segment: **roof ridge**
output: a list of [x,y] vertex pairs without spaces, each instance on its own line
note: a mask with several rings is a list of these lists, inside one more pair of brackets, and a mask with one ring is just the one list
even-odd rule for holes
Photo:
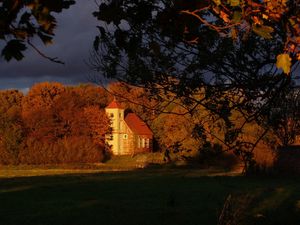
[[120,104],[122,103],[119,103],[114,97],[114,100],[105,108],[115,108],[124,109],[124,107]]

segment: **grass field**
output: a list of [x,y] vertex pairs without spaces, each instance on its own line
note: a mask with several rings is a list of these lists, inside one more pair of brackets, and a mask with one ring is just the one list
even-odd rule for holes
[[[254,196],[254,200],[249,207],[244,208],[251,224],[282,225],[300,225],[300,180],[296,178],[249,178],[238,176],[215,176],[215,172],[181,169],[159,169],[137,170],[126,172],[117,172],[111,173],[103,172],[71,174],[50,175],[50,171],[46,176],[21,177],[0,178],[0,224],[7,225],[17,224],[40,225],[87,225],[91,224],[116,225],[186,225],[190,224],[209,225],[215,225],[226,198],[229,194],[242,199],[246,196]],[[38,175],[38,169],[34,173]],[[244,204],[243,200],[238,204]]]

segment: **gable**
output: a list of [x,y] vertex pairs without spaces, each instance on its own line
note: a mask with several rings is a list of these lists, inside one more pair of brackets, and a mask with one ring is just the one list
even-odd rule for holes
[[114,100],[105,108],[108,109],[124,109],[121,105],[120,103],[115,100]]

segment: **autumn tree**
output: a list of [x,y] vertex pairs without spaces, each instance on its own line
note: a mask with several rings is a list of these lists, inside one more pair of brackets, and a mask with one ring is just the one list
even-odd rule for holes
[[147,89],[139,87],[129,85],[123,82],[113,82],[108,85],[107,90],[110,96],[111,100],[116,97],[120,103],[128,110],[132,111],[138,115],[147,123],[151,126],[151,123],[153,120],[160,112],[157,107],[160,106],[159,102],[155,99],[151,97],[151,93],[148,92]]
[[54,31],[57,23],[53,14],[63,12],[61,11],[68,8],[76,2],[72,0],[29,0],[23,1],[1,0],[0,3],[0,41],[4,44],[1,54],[8,62],[12,59],[21,60],[24,56],[24,51],[30,46],[40,55],[54,62],[63,63],[56,58],[44,55],[40,50],[36,48],[32,41],[33,38],[37,37],[46,45],[51,43],[54,35]]
[[104,156],[104,136],[109,128],[109,121],[101,105],[106,104],[97,99],[91,100],[95,97],[102,99],[101,95],[105,92],[100,88],[92,86],[66,87],[58,83],[46,83],[38,84],[32,87],[23,101],[23,110],[22,115],[28,131],[26,142],[24,144],[24,149],[20,157],[21,162],[33,164],[54,163],[94,162],[98,162],[102,160]]
[[[94,42],[95,51],[91,58],[91,67],[106,77],[129,83],[129,84],[147,88],[151,94],[158,96],[162,102],[171,102],[175,100],[185,108],[187,113],[192,113],[198,106],[202,106],[210,112],[222,119],[228,133],[225,137],[237,137],[231,134],[235,131],[230,116],[234,110],[239,111],[247,123],[264,118],[260,114],[269,107],[279,94],[295,77],[299,54],[299,45],[298,41],[299,31],[299,3],[295,1],[176,1],[169,0],[165,1],[128,1],[108,1],[99,5],[99,10],[93,14],[99,19],[99,33]],[[245,147],[235,146],[240,149]]]
[[9,90],[7,91],[1,91],[0,94],[0,153],[0,164],[10,164],[18,162],[18,155],[21,149],[20,148],[21,144],[24,140],[25,134],[23,123],[21,117],[21,105],[23,94],[18,91],[14,90]]
[[205,140],[201,138],[195,138],[193,135],[193,131],[195,128],[195,118],[188,114],[184,115],[180,115],[181,111],[181,107],[177,105],[172,105],[172,114],[162,113],[155,118],[152,123],[151,127],[158,142],[160,147],[163,151],[169,151],[169,153],[175,155],[179,159],[186,159],[197,158]]
[[[34,136],[38,139],[48,138],[53,139],[60,135],[61,129],[56,126],[60,123],[59,119],[54,116],[53,108],[55,104],[56,99],[65,91],[65,87],[59,83],[55,83],[44,82],[35,85],[31,88],[26,96],[22,102],[22,117],[27,128],[30,136]],[[56,128],[56,131],[52,130]]]
[[282,147],[286,147],[294,143],[297,137],[300,133],[300,116],[299,112],[300,108],[300,91],[298,87],[288,87],[280,94],[276,101],[272,104],[271,108],[272,109],[264,113],[266,117],[264,126],[268,126],[273,130],[274,134],[279,141]]

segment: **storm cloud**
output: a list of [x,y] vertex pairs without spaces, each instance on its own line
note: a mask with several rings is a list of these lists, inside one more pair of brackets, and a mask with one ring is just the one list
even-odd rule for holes
[[57,81],[66,84],[77,84],[87,82],[91,72],[86,64],[88,60],[94,38],[97,33],[97,20],[91,13],[98,8],[94,0],[77,0],[75,5],[59,14],[55,15],[58,22],[58,26],[55,33],[54,42],[52,45],[44,46],[39,40],[35,40],[35,44],[45,55],[52,57],[58,57],[58,59],[66,63],[64,65],[54,63],[42,57],[30,47],[28,49],[25,53],[25,58],[21,61],[18,62],[14,60],[7,62],[2,58],[0,60],[0,89],[18,89],[25,90],[35,83],[45,81]]

